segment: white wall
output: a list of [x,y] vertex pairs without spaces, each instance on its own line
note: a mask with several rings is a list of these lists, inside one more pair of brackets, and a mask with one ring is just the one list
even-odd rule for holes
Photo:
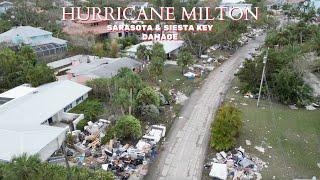
[[68,127],[66,127],[65,131],[60,134],[59,136],[49,143],[43,148],[38,152],[39,157],[42,161],[46,161],[54,152],[60,148],[66,137],[66,132],[68,131]]

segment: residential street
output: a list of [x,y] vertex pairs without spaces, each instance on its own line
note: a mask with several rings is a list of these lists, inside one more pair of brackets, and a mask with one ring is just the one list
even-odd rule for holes
[[222,65],[213,71],[208,77],[201,88],[193,93],[189,100],[181,111],[179,119],[178,117],[169,132],[163,149],[156,161],[152,164],[146,177],[147,180],[155,180],[157,179],[176,180],[201,179],[203,164],[205,159],[205,155],[208,144],[210,132],[210,125],[213,119],[212,115],[215,113],[221,102],[225,93],[228,89],[233,78],[236,70],[244,59],[249,56],[248,53],[252,52],[264,42],[265,35],[257,37],[255,40],[249,40],[248,44],[238,49],[234,55]]

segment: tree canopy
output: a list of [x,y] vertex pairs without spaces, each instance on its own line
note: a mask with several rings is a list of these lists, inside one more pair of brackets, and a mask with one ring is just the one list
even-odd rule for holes
[[69,172],[71,176],[71,180],[88,179],[107,180],[111,180],[115,179],[115,178],[112,172],[108,171],[99,170],[93,171],[87,168],[80,168],[75,166],[70,168],[70,170],[63,166],[44,162],[42,163],[37,156],[28,156],[26,154],[15,158],[9,163],[0,163],[0,179],[7,180],[11,179],[28,180],[32,179],[35,180],[47,179],[48,180],[60,180],[67,179]]
[[54,73],[50,68],[43,64],[36,63],[36,56],[32,48],[28,46],[24,46],[17,52],[15,52],[10,49],[6,48],[0,51],[0,92],[13,88],[17,86],[25,83],[29,83],[34,86],[38,86],[47,83],[52,82],[56,80]]
[[134,117],[130,115],[126,115],[128,116],[123,116],[119,119],[118,119],[114,128],[116,135],[118,138],[129,139],[137,139],[141,137],[142,135],[142,129],[140,123],[140,121]]
[[236,138],[238,135],[243,125],[241,114],[241,111],[239,110],[235,107],[231,105],[222,105],[224,106],[220,107],[216,115],[211,127],[212,128],[211,133],[211,137],[210,146],[218,151],[227,150],[231,149],[235,144]]

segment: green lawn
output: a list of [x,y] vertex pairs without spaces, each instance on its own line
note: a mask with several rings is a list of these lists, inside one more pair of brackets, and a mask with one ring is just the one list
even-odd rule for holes
[[[192,95],[191,94],[195,88],[199,88],[204,77],[201,78],[197,78],[193,80],[190,80],[183,76],[182,72],[180,67],[176,65],[165,65],[163,78],[162,76],[161,81],[162,79],[161,84],[165,85],[165,86],[173,88],[178,90],[184,93],[188,96]],[[142,79],[152,85],[159,85],[152,81],[149,76],[147,71],[146,69],[142,72],[141,73]]]
[[[270,104],[268,101],[262,101],[260,108],[256,108],[256,99],[245,99],[240,93],[236,94],[234,89],[230,88],[225,101],[230,101],[230,98],[235,98],[233,103],[242,110],[244,118],[244,126],[238,140],[237,146],[241,145],[246,151],[259,157],[266,162],[269,162],[268,167],[263,169],[262,174],[264,179],[270,179],[274,176],[278,179],[307,178],[314,176],[320,177],[320,169],[317,165],[320,161],[320,110],[308,111],[302,108],[298,110],[291,110],[286,106],[275,103]],[[267,151],[263,154],[255,149],[254,146],[260,146],[262,143]],[[245,145],[245,140],[249,140],[253,143],[250,146]],[[240,103],[245,103],[248,105],[243,105]],[[271,146],[273,148],[268,148],[267,146]],[[237,82],[232,83],[237,85]]]

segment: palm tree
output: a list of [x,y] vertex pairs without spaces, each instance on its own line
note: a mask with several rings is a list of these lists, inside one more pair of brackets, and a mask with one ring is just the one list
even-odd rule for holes
[[178,54],[177,63],[181,68],[182,70],[182,74],[184,73],[184,69],[189,65],[193,64],[194,60],[193,62],[192,56],[190,52],[182,51]]
[[10,172],[10,177],[15,177],[12,179],[28,180],[32,179],[36,179],[38,178],[41,171],[41,162],[38,156],[27,156],[27,154],[23,154],[22,156],[15,158],[12,159],[12,164],[11,162],[9,166]]

